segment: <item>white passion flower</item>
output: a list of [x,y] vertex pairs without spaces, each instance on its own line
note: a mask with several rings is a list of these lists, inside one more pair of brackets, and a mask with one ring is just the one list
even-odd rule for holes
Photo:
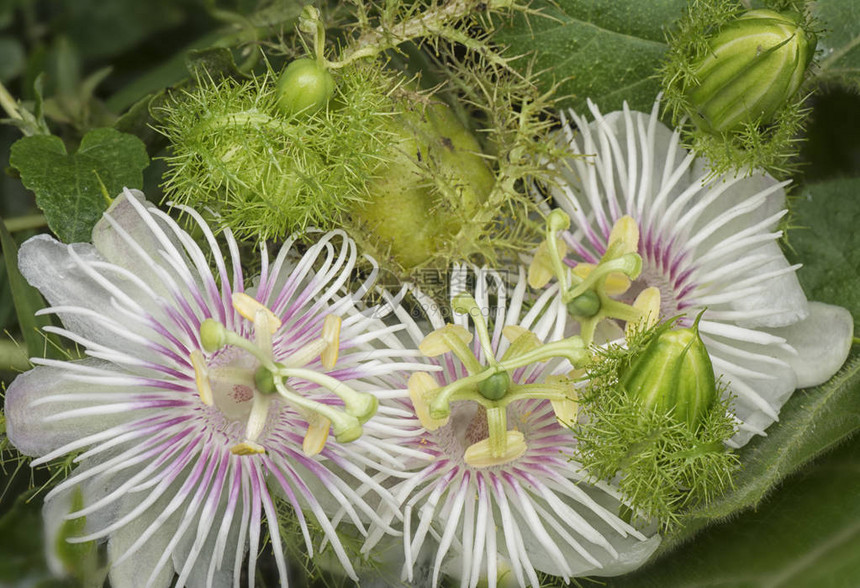
[[[356,309],[356,298],[343,288],[356,261],[356,245],[338,230],[324,235],[300,257],[288,242],[271,263],[262,243],[262,266],[256,287],[246,291],[237,243],[226,231],[226,258],[211,230],[195,211],[186,209],[209,248],[203,251],[170,217],[144,200],[142,194],[126,191],[115,200],[93,231],[93,244],[64,245],[43,234],[28,241],[20,248],[19,263],[23,275],[44,294],[66,328],[48,328],[84,348],[87,358],[73,361],[33,360],[38,367],[17,377],[6,392],[6,422],[9,440],[36,465],[72,455],[77,468],[48,494],[44,510],[50,545],[65,520],[85,521],[82,535],[67,539],[74,543],[106,540],[111,584],[116,587],[239,586],[244,558],[248,557],[247,585],[253,586],[264,518],[283,587],[288,581],[282,541],[304,541],[313,554],[312,527],[319,528],[348,575],[357,577],[329,514],[339,509],[364,533],[368,523],[386,526],[376,513],[382,500],[393,504],[391,495],[374,480],[373,464],[390,454],[378,426],[373,423],[379,377],[402,368],[379,342],[393,330]],[[282,538],[278,523],[279,504],[292,509],[302,536]]]
[[[564,311],[553,287],[525,309],[526,280],[521,271],[516,287],[509,293],[500,275],[490,271],[454,266],[450,292],[455,316],[449,325],[437,306],[420,292],[412,291],[430,324],[420,327],[403,307],[395,310],[409,337],[427,357],[427,371],[413,373],[405,383],[410,396],[399,404],[413,414],[403,425],[414,430],[402,443],[417,456],[403,474],[385,481],[403,507],[404,580],[438,585],[442,572],[458,578],[462,587],[475,587],[481,580],[493,588],[504,577],[520,586],[540,586],[541,573],[568,578],[587,575],[617,575],[639,567],[659,545],[659,536],[645,536],[622,519],[619,495],[610,485],[588,483],[589,476],[573,458],[575,443],[569,424],[577,418],[575,365],[590,358],[579,337],[563,339]],[[383,534],[381,529],[370,533],[364,549],[370,551]],[[432,562],[432,575],[416,571],[428,557]],[[474,296],[467,292],[467,280],[475,279]]]
[[[807,301],[792,267],[779,249],[779,221],[786,213],[784,183],[763,174],[711,177],[706,161],[698,160],[679,145],[679,135],[658,122],[658,104],[650,115],[625,109],[605,116],[590,102],[594,123],[571,112],[558,136],[572,153],[563,172],[565,183],[552,189],[552,197],[570,219],[569,231],[563,230],[568,217],[556,213],[537,263],[529,279],[540,286],[551,272],[561,279],[562,298],[583,327],[593,331],[595,319],[608,317],[630,322],[635,311],[656,310],[665,318],[680,316],[679,326],[689,327],[701,312],[698,329],[710,355],[716,375],[728,386],[740,424],[730,443],[739,447],[778,419],[779,410],[796,388],[820,384],[833,375],[847,358],[853,334],[853,319],[844,308]],[[602,284],[602,291],[582,296],[590,282]],[[556,264],[551,263],[549,243],[556,242]]]

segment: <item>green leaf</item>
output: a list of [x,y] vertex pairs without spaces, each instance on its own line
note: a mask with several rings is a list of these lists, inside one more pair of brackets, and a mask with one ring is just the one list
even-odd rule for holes
[[860,333],[860,233],[857,229],[860,223],[860,178],[834,180],[807,185],[792,205],[794,215],[793,224],[798,227],[789,234],[792,261],[800,261],[805,264],[798,272],[798,276],[809,298],[846,307],[855,318],[855,333]]
[[666,588],[697,586],[736,588],[787,588],[813,586],[823,588],[854,587],[860,585],[860,498],[860,436],[831,454],[805,468],[804,472],[786,481],[785,486],[756,512],[748,514],[728,524],[711,529],[692,543],[640,570],[625,577],[609,581],[608,588]]
[[43,316],[35,317],[35,312],[45,306],[44,300],[36,289],[29,285],[18,270],[17,259],[17,244],[6,228],[5,224],[0,218],[0,243],[2,247],[6,273],[21,331],[25,341],[29,357],[53,357],[52,350],[59,348],[47,343],[46,338],[41,329],[50,323],[49,317]]
[[814,13],[821,21],[825,31],[817,46],[821,52],[820,70],[818,76],[821,81],[841,83],[860,90],[860,0],[819,0],[813,3]]
[[232,50],[225,47],[211,47],[211,48],[189,51],[186,57],[186,69],[194,76],[208,76],[215,80],[225,77],[232,77],[238,79],[246,77],[237,67]]
[[116,196],[124,187],[141,188],[143,183],[142,171],[150,164],[145,147],[138,138],[109,128],[92,130],[84,136],[76,153],[68,155],[62,141],[54,136],[34,136],[21,138],[11,147],[10,164],[20,172],[23,184],[36,194],[36,202],[45,214],[50,228],[64,242],[90,241],[92,228],[108,205],[108,197]]
[[[534,70],[542,73],[539,79],[545,90],[557,82],[561,83],[556,95],[563,97],[558,106],[572,107],[580,111],[586,109],[586,99],[591,98],[605,111],[620,109],[625,100],[634,109],[649,111],[660,89],[657,72],[667,48],[664,31],[682,16],[687,4],[686,0],[562,0],[553,3],[541,0],[531,4],[530,8],[540,10],[540,14],[517,18],[511,23],[501,27],[495,39],[510,47],[510,54],[534,54]],[[528,58],[515,61],[524,69],[528,64]]]

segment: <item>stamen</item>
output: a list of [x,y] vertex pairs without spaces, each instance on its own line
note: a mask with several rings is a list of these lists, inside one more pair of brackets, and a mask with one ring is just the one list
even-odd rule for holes
[[261,310],[265,311],[270,330],[274,334],[281,326],[281,321],[272,311],[250,296],[241,292],[235,292],[232,296],[232,302],[234,307],[239,314],[248,320],[254,322],[257,320],[257,312]]
[[265,427],[268,416],[268,411],[271,399],[271,395],[263,394],[254,394],[253,403],[249,417],[246,426],[246,436],[247,440],[254,441],[259,437]]
[[416,372],[411,375],[408,381],[408,391],[414,407],[416,415],[424,428],[429,431],[433,431],[444,425],[448,422],[450,415],[443,418],[433,418],[430,414],[430,403],[435,395],[434,392],[438,392],[439,387],[435,380],[429,373],[423,372]]
[[326,345],[321,355],[322,366],[326,369],[332,369],[335,365],[338,358],[340,344],[339,339],[342,321],[341,317],[334,315],[327,315],[325,319],[322,331],[322,338]]
[[565,297],[567,301],[572,300],[587,290],[595,287],[600,280],[616,272],[622,273],[633,279],[637,278],[641,272],[642,268],[642,259],[637,253],[627,253],[619,257],[601,262],[591,271],[583,281],[567,292]]
[[471,332],[459,325],[449,324],[428,334],[419,345],[419,350],[428,357],[434,357],[450,351],[464,364],[470,374],[478,373],[483,369],[469,345],[473,338]]
[[485,359],[490,365],[495,365],[498,363],[495,358],[486,321],[483,316],[482,311],[473,297],[465,293],[461,293],[454,297],[452,301],[452,307],[455,313],[468,314],[471,318],[478,336],[481,347],[484,351]]
[[611,257],[617,257],[625,254],[638,252],[639,231],[637,222],[630,215],[625,215],[617,220],[612,229],[609,237],[607,251],[604,258],[612,252]]
[[576,376],[577,369],[567,375],[548,376],[545,382],[549,385],[559,386],[565,390],[566,399],[551,399],[552,406],[557,419],[562,426],[569,426],[577,421],[578,413],[577,395],[572,381]]
[[[530,287],[537,289],[544,287],[556,274],[556,270],[552,255],[549,251],[548,240],[544,240],[540,244],[535,252],[534,257],[528,268],[527,280]],[[558,236],[555,240],[558,258],[564,258],[568,252],[567,244]]]
[[435,357],[454,350],[448,344],[445,334],[455,337],[465,344],[470,344],[474,336],[467,329],[458,325],[448,324],[443,327],[437,329],[430,333],[423,339],[419,345],[419,349],[421,353],[428,357]]
[[324,339],[320,338],[312,341],[303,346],[294,353],[284,360],[283,365],[289,368],[298,368],[303,367],[324,353],[328,345]]
[[495,406],[486,409],[486,413],[488,432],[488,446],[491,457],[500,457],[506,454],[508,451],[507,441],[508,437],[506,408],[503,406]]
[[637,321],[628,321],[625,328],[625,336],[629,336],[634,329],[646,330],[656,325],[659,320],[661,304],[661,294],[659,288],[655,287],[650,287],[645,289],[638,295],[633,304],[633,307],[642,313],[642,317]]
[[[607,275],[604,285],[604,291],[607,295],[614,296],[622,294],[628,290],[631,285],[631,281],[625,274],[618,272],[614,272]],[[572,269],[572,273],[583,280],[585,280],[597,265],[583,262],[578,264]]]
[[235,455],[240,455],[242,456],[258,454],[264,454],[266,450],[262,446],[250,440],[247,440],[230,448],[230,452]]
[[265,356],[269,357],[273,357],[273,345],[272,336],[275,329],[272,329],[272,324],[270,320],[268,309],[262,308],[258,308],[255,313],[254,320],[254,335],[256,345]]
[[195,381],[199,396],[201,400],[205,405],[210,406],[214,405],[214,399],[208,375],[205,359],[201,350],[196,349],[191,352],[190,357],[195,374]]
[[504,443],[505,447],[504,451],[500,454],[494,456],[491,451],[489,438],[469,446],[466,450],[464,456],[464,461],[470,466],[476,468],[483,468],[506,464],[519,458],[526,452],[527,446],[522,433],[518,431],[506,431]]
[[503,328],[503,335],[512,343],[505,352],[501,359],[502,362],[510,359],[530,352],[540,347],[541,342],[538,336],[534,333],[522,327],[515,325],[509,325]]
[[331,425],[331,421],[321,415],[312,414],[308,420],[308,427],[307,432],[303,440],[303,452],[308,456],[313,456],[319,454],[324,447],[328,438]]

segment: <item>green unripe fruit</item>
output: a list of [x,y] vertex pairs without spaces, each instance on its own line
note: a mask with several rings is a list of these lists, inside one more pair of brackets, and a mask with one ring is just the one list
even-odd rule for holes
[[710,49],[692,68],[699,83],[687,90],[687,96],[693,108],[691,116],[696,125],[709,132],[724,132],[737,130],[745,123],[770,123],[777,112],[791,100],[797,92],[813,57],[817,41],[815,36],[802,28],[800,16],[792,12],[780,13],[769,10],[751,10],[722,28],[709,42]]
[[478,384],[478,392],[485,398],[493,401],[502,399],[506,394],[510,387],[511,383],[511,379],[509,375],[505,370],[492,375]]
[[644,408],[662,414],[670,415],[678,421],[686,423],[691,431],[695,431],[718,399],[718,392],[712,364],[706,348],[695,327],[665,331],[656,336],[620,379],[621,387]]
[[256,371],[254,376],[255,386],[258,391],[263,394],[273,394],[277,392],[273,373],[269,370],[262,366],[260,366]]
[[469,222],[486,199],[494,183],[494,176],[481,155],[479,143],[460,123],[447,105],[436,102],[413,104],[391,120],[389,130],[395,138],[388,151],[387,160],[377,169],[376,176],[368,185],[368,200],[352,208],[351,215],[365,235],[361,240],[376,259],[390,260],[408,272],[442,252],[458,257],[469,252],[447,250],[453,237]]
[[596,292],[589,290],[570,301],[567,305],[568,312],[574,316],[588,318],[595,316],[600,311],[601,305],[600,299]]
[[284,114],[293,115],[300,113],[311,114],[325,107],[329,102],[334,92],[334,80],[330,72],[315,60],[308,58],[301,58],[293,61],[285,68],[278,79],[276,91],[278,96],[277,103],[279,108]]

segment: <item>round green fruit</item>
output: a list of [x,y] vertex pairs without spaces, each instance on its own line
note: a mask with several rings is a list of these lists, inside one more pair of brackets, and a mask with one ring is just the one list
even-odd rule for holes
[[300,113],[312,114],[325,107],[329,102],[334,92],[334,80],[330,72],[315,60],[308,58],[301,58],[293,61],[285,68],[278,79],[276,91],[278,96],[277,103],[279,108],[284,114],[293,115]]
[[454,257],[468,256],[469,251],[460,250],[456,237],[466,225],[474,221],[477,212],[485,202],[494,183],[494,176],[480,152],[478,142],[442,102],[412,104],[391,120],[390,131],[393,139],[388,151],[388,156],[368,185],[367,201],[353,207],[351,214],[373,256],[380,260],[388,260],[407,273],[440,255]]

